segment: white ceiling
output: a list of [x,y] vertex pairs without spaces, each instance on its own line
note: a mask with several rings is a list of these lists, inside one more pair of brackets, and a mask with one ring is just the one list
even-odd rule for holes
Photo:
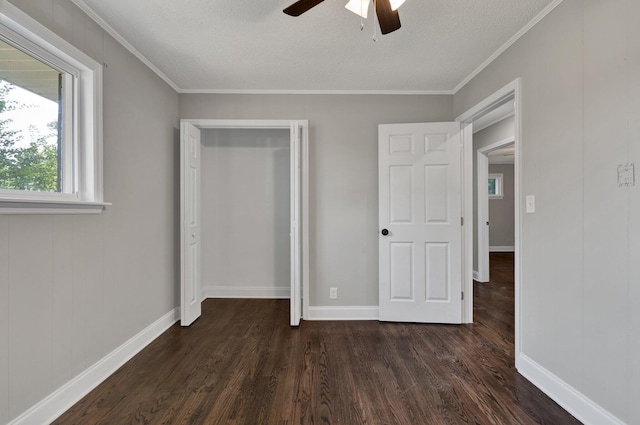
[[399,10],[402,28],[392,34],[377,36],[377,43],[371,40],[374,31],[371,12],[364,31],[360,31],[360,18],[343,7],[348,0],[327,0],[296,19],[281,12],[295,0],[72,0],[108,29],[113,30],[152,65],[161,76],[180,91],[242,92],[247,91],[336,91],[452,93],[484,64],[558,4],[561,0],[408,0]]

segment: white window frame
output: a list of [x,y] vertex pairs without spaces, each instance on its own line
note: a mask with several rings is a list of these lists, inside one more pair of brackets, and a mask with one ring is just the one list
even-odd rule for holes
[[100,213],[108,203],[104,202],[103,196],[102,153],[102,65],[91,58],[8,2],[0,2],[0,34],[5,41],[19,48],[34,57],[65,73],[65,99],[71,99],[64,107],[63,115],[65,132],[62,142],[67,153],[62,159],[63,178],[62,183],[62,192],[46,192],[11,190],[0,190],[0,214],[77,214]]
[[489,194],[489,199],[503,199],[503,173],[489,173],[488,176],[488,180],[495,179],[496,183],[495,188],[495,194]]

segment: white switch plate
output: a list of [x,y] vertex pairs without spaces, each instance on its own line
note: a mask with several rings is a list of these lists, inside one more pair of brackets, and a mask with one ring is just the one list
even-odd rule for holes
[[635,163],[627,163],[619,165],[617,170],[618,176],[618,183],[619,187],[631,187],[635,185]]
[[337,289],[336,287],[331,287],[330,290],[330,299],[337,299],[338,296]]
[[526,213],[532,214],[530,213],[535,213],[535,196],[533,195],[527,195],[526,198]]

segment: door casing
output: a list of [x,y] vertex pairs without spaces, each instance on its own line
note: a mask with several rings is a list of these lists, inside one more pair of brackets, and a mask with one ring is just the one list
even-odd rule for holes
[[477,247],[478,254],[477,275],[473,278],[479,282],[489,282],[490,278],[489,267],[489,251],[490,247],[489,238],[489,227],[486,223],[490,221],[489,214],[489,199],[487,182],[488,178],[489,161],[488,154],[493,151],[504,147],[514,143],[515,137],[510,137],[477,150],[477,159],[476,163],[478,168],[476,173],[478,186],[478,195],[477,200],[478,204],[477,213],[478,214],[477,225],[478,242]]
[[477,270],[474,271],[474,280],[483,283],[489,282],[490,278],[489,263],[489,231],[488,226],[489,217],[488,212],[489,208],[488,201],[488,189],[487,185],[488,177],[488,156],[479,149],[476,153],[476,160],[477,168],[476,172],[477,180],[477,218],[476,222],[477,244]]
[[[522,234],[522,164],[521,146],[522,136],[522,100],[522,79],[517,78],[480,102],[459,116],[456,120],[462,123],[464,128],[463,137],[467,138],[470,143],[464,142],[465,157],[471,159],[473,155],[472,132],[472,125],[473,121],[499,106],[509,99],[514,100],[515,120],[514,144],[515,152],[514,175],[515,195],[515,220],[514,287],[515,351],[515,364],[518,369],[521,353],[521,304],[522,264],[523,260],[521,256]],[[465,242],[465,252],[471,260],[464,263],[468,270],[463,274],[467,277],[464,283],[465,287],[465,299],[463,303],[463,316],[466,323],[473,323],[473,269],[472,259],[473,249],[473,238],[467,236]],[[473,186],[472,177],[470,182],[465,178],[464,185],[465,213],[471,222],[472,220]],[[473,162],[465,160],[465,169],[470,177],[473,173]],[[473,222],[466,230],[472,232]],[[466,209],[467,203],[470,208]]]
[[[299,131],[300,143],[299,161],[300,173],[300,187],[293,191],[296,198],[294,203],[298,211],[290,217],[293,221],[295,216],[299,216],[300,220],[299,226],[301,233],[295,245],[295,250],[292,254],[292,260],[299,261],[300,267],[299,271],[302,288],[292,288],[292,294],[298,294],[292,298],[291,313],[291,325],[297,326],[301,317],[308,316],[309,306],[309,190],[309,171],[308,167],[309,161],[309,127],[308,120],[231,120],[209,119],[184,119],[180,122],[187,122],[199,129],[284,129],[292,131],[291,137],[294,137],[293,131]],[[295,155],[293,149],[290,155]],[[291,173],[296,172],[292,168]]]

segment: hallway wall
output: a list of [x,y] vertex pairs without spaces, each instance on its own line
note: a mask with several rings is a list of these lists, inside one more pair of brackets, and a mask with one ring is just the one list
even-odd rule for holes
[[[517,200],[522,210],[521,353],[517,353],[521,367],[526,366],[567,401],[580,405],[593,415],[592,423],[640,423],[640,330],[640,264],[636,259],[640,258],[640,184],[630,187],[618,186],[617,171],[620,164],[635,162],[637,172],[640,153],[640,60],[640,27],[636,22],[640,12],[640,1],[564,0],[547,16],[454,95],[456,117],[519,76],[522,83],[522,199]],[[524,214],[525,195],[536,195],[536,214]],[[582,399],[570,391],[576,390]]]

